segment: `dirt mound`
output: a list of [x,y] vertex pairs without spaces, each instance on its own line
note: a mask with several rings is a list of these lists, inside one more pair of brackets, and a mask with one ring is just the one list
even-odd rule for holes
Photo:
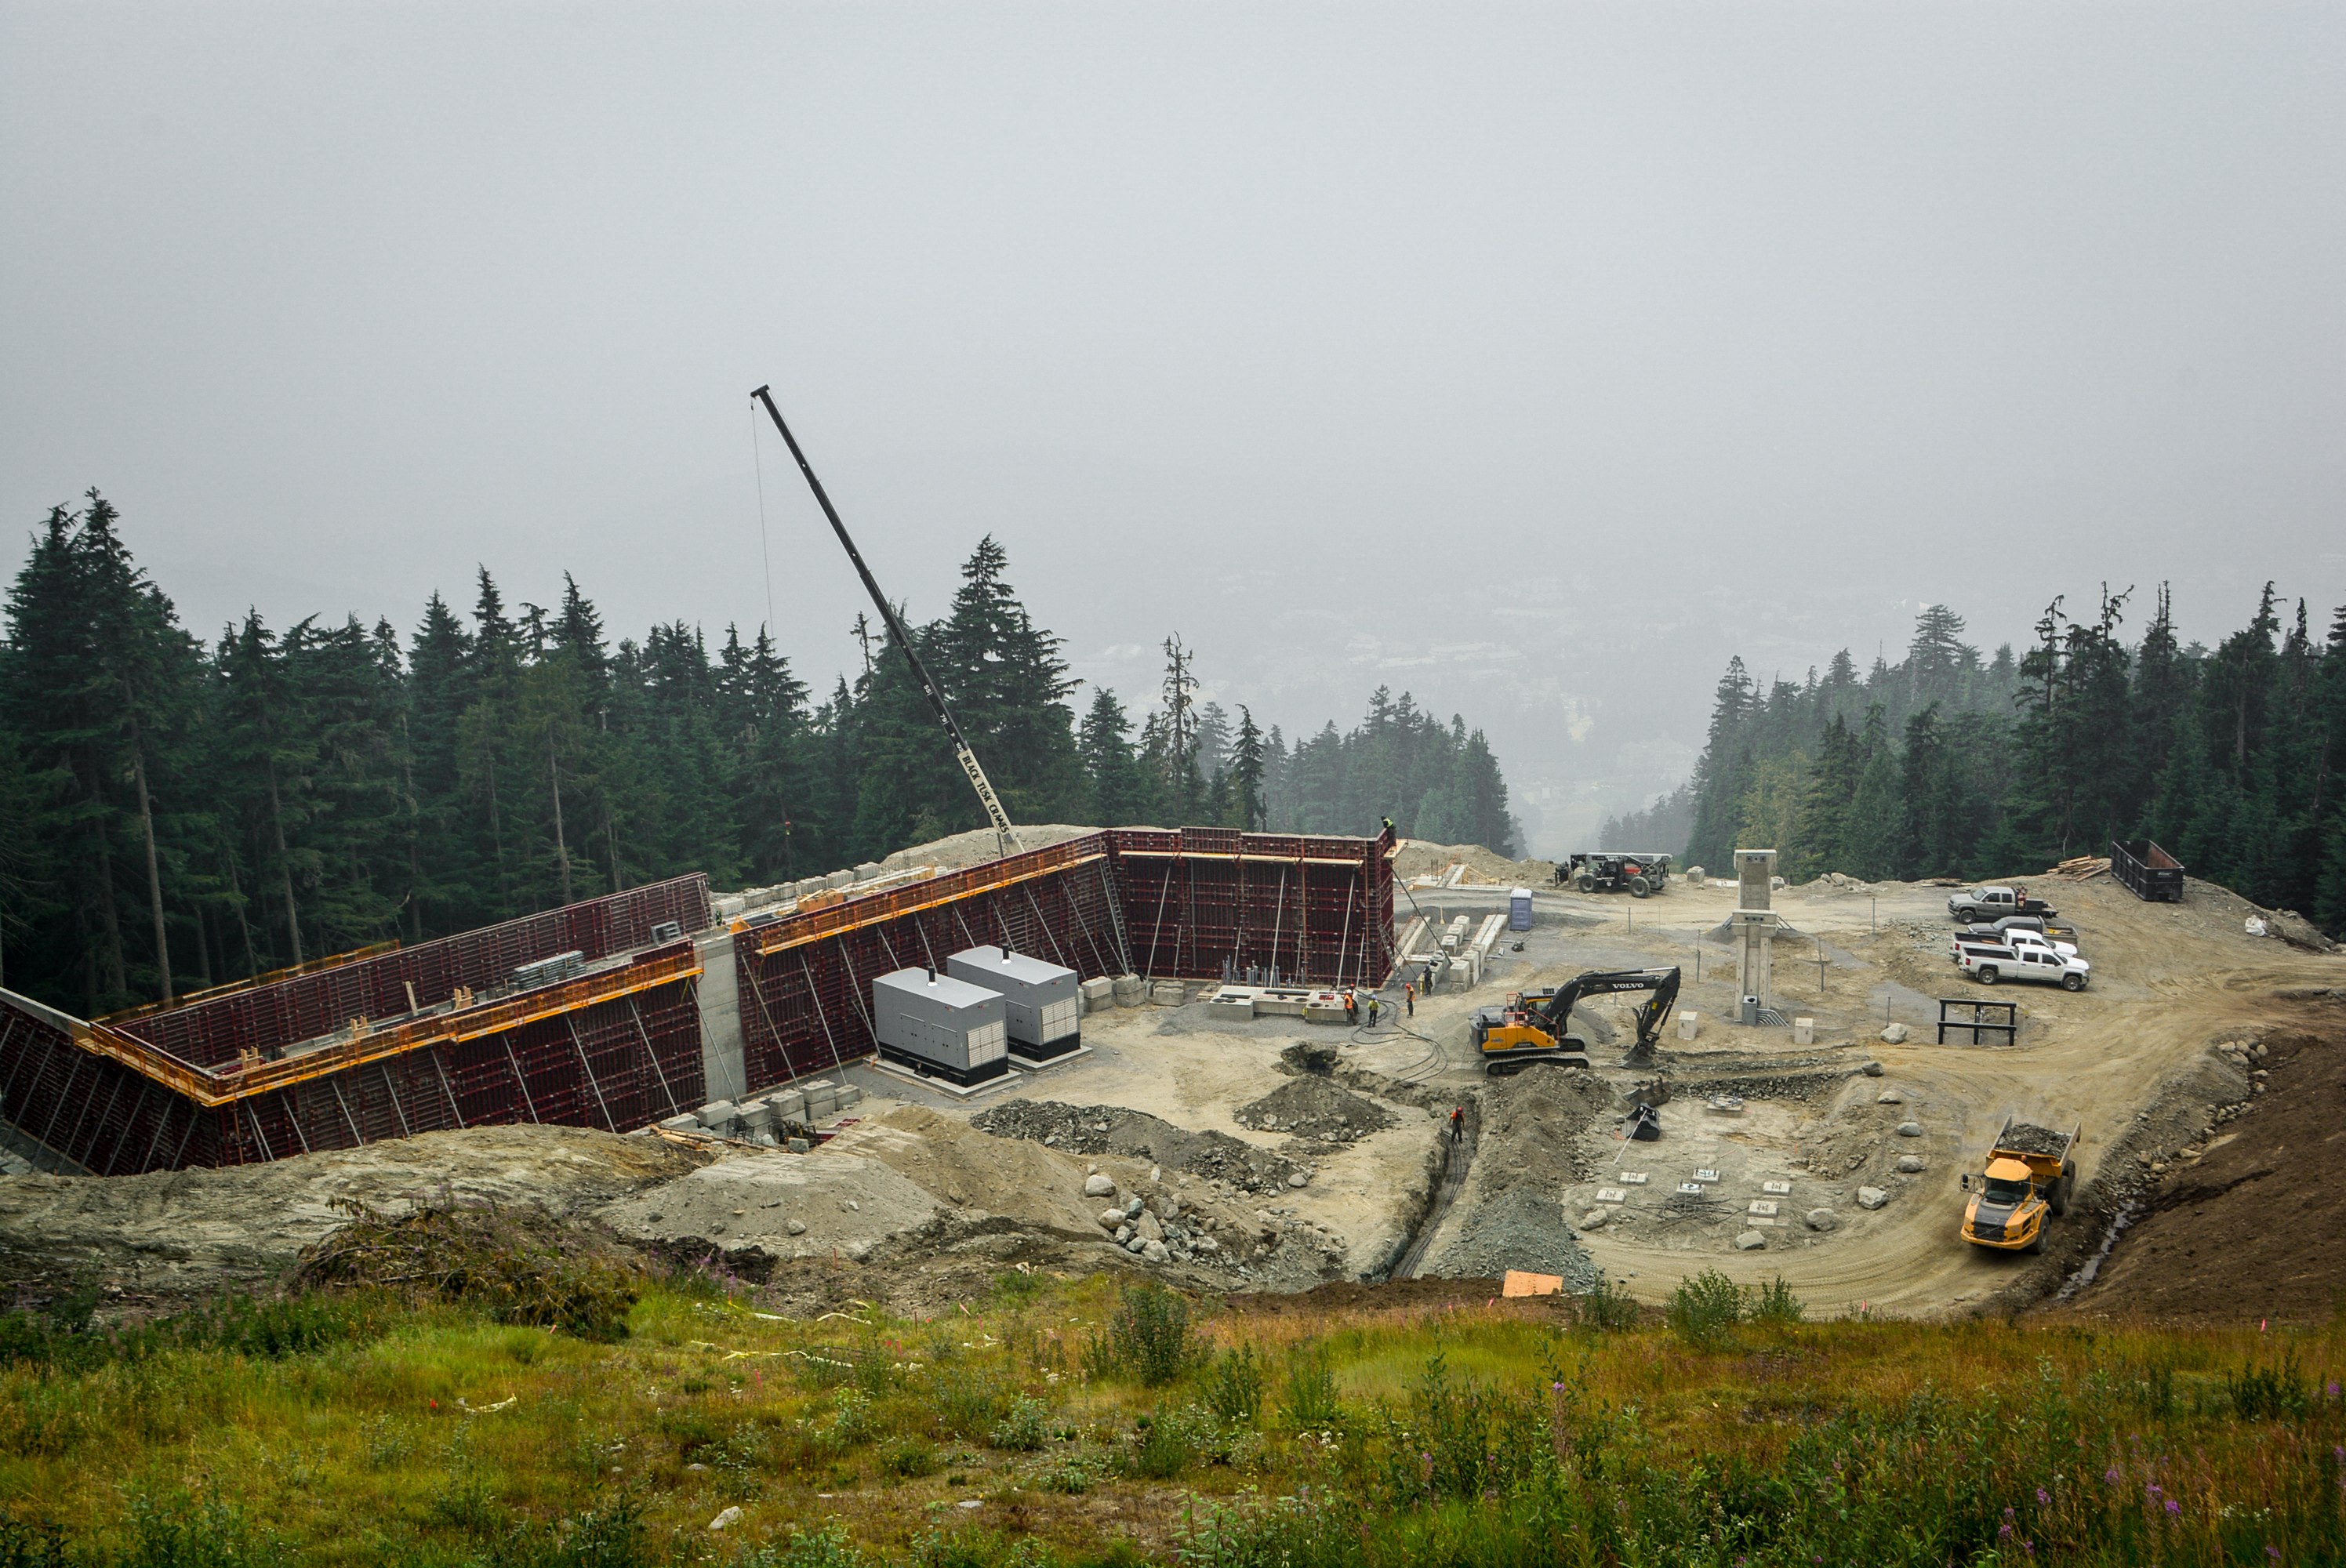
[[503,1126],[438,1132],[242,1167],[190,1170],[107,1178],[37,1175],[0,1178],[0,1282],[22,1284],[87,1270],[128,1288],[154,1294],[199,1293],[270,1279],[291,1264],[300,1251],[348,1222],[333,1200],[349,1197],[392,1215],[442,1197],[541,1207],[560,1217],[586,1215],[623,1196],[685,1175],[709,1156],[658,1140],[572,1127]]
[[1482,1131],[1475,1168],[1476,1183],[1486,1196],[1525,1186],[1554,1195],[1571,1183],[1591,1179],[1596,1169],[1582,1147],[1581,1132],[1600,1117],[1609,1118],[1617,1099],[1614,1091],[1594,1074],[1544,1066],[1510,1078],[1491,1080],[1481,1100]]
[[1474,1207],[1426,1272],[1452,1278],[1492,1279],[1512,1269],[1562,1276],[1566,1291],[1583,1292],[1594,1287],[1597,1271],[1567,1223],[1561,1202],[1546,1191],[1519,1184]]
[[835,1254],[858,1260],[897,1234],[920,1227],[937,1215],[939,1205],[927,1192],[879,1161],[826,1149],[803,1156],[767,1150],[735,1155],[605,1207],[596,1217],[626,1239],[660,1245],[708,1243],[712,1251],[755,1250],[768,1257],[821,1257]]
[[2137,1217],[2121,1236],[2092,1284],[2066,1307],[2068,1313],[2179,1322],[2239,1324],[2256,1319],[2320,1323],[2346,1303],[2346,1048],[2341,1031],[2319,1034],[2293,1031],[2265,1035],[2254,1067],[2267,1072],[2264,1089],[2234,1115],[2218,1117],[2224,1131],[2178,1149],[2165,1171],[2154,1170]]
[[[893,871],[925,865],[954,870],[998,859],[1003,854],[994,830],[990,828],[967,831],[892,852],[882,863],[883,870]],[[1026,850],[1049,847],[1101,830],[1095,827],[1062,824],[1020,826],[1016,831]]]
[[1332,1281],[1300,1292],[1230,1294],[1223,1299],[1228,1309],[1238,1317],[1285,1317],[1328,1311],[1355,1311],[1402,1308],[1437,1308],[1465,1305],[1484,1306],[1501,1291],[1500,1279],[1419,1278],[1374,1283]]
[[[1058,1152],[1036,1140],[1010,1140],[918,1105],[904,1105],[837,1137],[825,1150],[874,1158],[972,1220],[997,1216],[1009,1217],[1023,1226],[1092,1239],[1100,1234],[1096,1217],[1105,1202],[1083,1194],[1090,1166],[1078,1151]],[[1107,1171],[1121,1191],[1134,1186],[1141,1173],[1114,1166]]]
[[1311,1166],[1281,1152],[1262,1149],[1219,1131],[1193,1132],[1146,1113],[1116,1106],[1082,1106],[1019,1100],[990,1107],[971,1118],[971,1125],[997,1137],[1031,1140],[1065,1152],[1088,1156],[1119,1156],[1147,1159],[1168,1169],[1188,1172],[1268,1195],[1287,1190],[1293,1175],[1309,1175]]
[[1239,1125],[1252,1130],[1285,1133],[1319,1141],[1348,1143],[1398,1125],[1397,1119],[1380,1106],[1322,1078],[1309,1076],[1291,1080],[1274,1092],[1236,1110],[1232,1115]]
[[1464,863],[1472,885],[1528,886],[1535,889],[1552,884],[1556,862],[1536,860],[1513,860],[1480,845],[1442,845],[1416,840],[1402,840],[1393,860],[1395,876],[1403,880],[1419,876],[1443,874],[1452,864]]

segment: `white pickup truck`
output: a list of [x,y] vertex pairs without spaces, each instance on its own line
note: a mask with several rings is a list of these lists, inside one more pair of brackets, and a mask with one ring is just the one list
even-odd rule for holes
[[2047,947],[1996,944],[1964,939],[1957,943],[1956,963],[1981,984],[1994,985],[2006,978],[2057,984],[2070,993],[2083,990],[2090,979],[2091,966],[2085,959],[2057,953]]
[[2033,947],[2051,951],[2065,958],[2076,958],[2080,951],[2076,945],[2028,929],[2009,929],[1999,932],[1991,926],[1980,925],[1960,932],[1951,939],[1951,957],[1959,962],[1964,943],[2013,948]]
[[1951,917],[1969,922],[1992,921],[2000,917],[2019,914],[2051,916],[2058,912],[2042,900],[2028,898],[2024,891],[2004,886],[1984,886],[1959,890],[1948,897],[1947,907]]

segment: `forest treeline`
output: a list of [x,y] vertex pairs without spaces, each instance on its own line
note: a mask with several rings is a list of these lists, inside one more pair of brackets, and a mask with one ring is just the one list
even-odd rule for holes
[[2134,592],[2103,593],[2084,617],[2056,598],[2035,626],[2025,655],[2004,645],[1988,657],[1963,640],[1964,620],[1943,606],[1923,611],[1902,661],[1878,658],[1862,677],[1846,650],[1800,682],[1774,678],[1763,689],[1737,657],[1719,683],[1707,743],[1689,781],[1644,809],[1606,822],[1606,846],[1661,850],[1683,843],[1686,863],[1722,867],[1735,846],[1778,848],[1781,873],[1798,882],[1833,870],[1865,880],[2024,873],[2073,856],[2106,854],[2113,838],[2156,840],[2198,876],[2225,885],[2266,907],[2299,910],[2332,934],[2346,934],[2346,804],[2333,778],[2346,738],[2346,606],[2318,638],[2300,598],[2289,615],[2268,583],[2249,623],[2213,648],[2178,641],[2168,589],[2158,589],[2138,637],[2127,635]]
[[[746,640],[730,626],[716,646],[681,620],[612,642],[593,603],[566,574],[558,604],[511,603],[484,568],[462,613],[434,593],[412,630],[312,618],[274,628],[251,612],[208,643],[181,625],[170,599],[134,560],[113,507],[94,491],[79,510],[53,509],[9,590],[0,658],[0,984],[88,1016],[389,939],[424,940],[697,869],[721,890],[821,872],[984,824],[984,816],[899,654],[861,616],[862,666],[815,691],[760,632]],[[1297,739],[1198,699],[1188,652],[1168,638],[1167,683],[1140,719],[1108,688],[1078,706],[1059,638],[1036,625],[1008,583],[1006,554],[989,536],[970,555],[947,615],[909,631],[1016,821],[1245,827],[1369,834],[1388,816],[1406,833],[1512,849],[1505,787],[1483,736],[1379,689],[1360,724]]]

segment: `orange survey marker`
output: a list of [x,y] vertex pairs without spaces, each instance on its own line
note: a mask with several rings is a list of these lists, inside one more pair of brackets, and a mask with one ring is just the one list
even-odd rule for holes
[[1503,1284],[1502,1296],[1507,1298],[1530,1297],[1562,1293],[1563,1285],[1561,1277],[1531,1273],[1511,1269],[1506,1272]]

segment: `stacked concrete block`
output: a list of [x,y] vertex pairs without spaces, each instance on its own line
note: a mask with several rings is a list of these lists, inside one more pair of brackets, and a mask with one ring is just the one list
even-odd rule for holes
[[735,1107],[732,1102],[720,1100],[705,1105],[698,1114],[698,1120],[704,1128],[719,1133],[728,1132],[735,1115]]
[[804,1096],[808,1121],[811,1122],[831,1115],[836,1109],[838,1085],[827,1080],[816,1080],[799,1086]]
[[863,1097],[863,1092],[858,1087],[851,1084],[842,1084],[838,1089],[835,1098],[835,1110],[842,1112],[847,1111],[860,1103]]
[[1097,977],[1082,982],[1080,989],[1085,1013],[1095,1013],[1115,1005],[1115,982],[1107,977]]
[[1120,1008],[1131,1008],[1145,1004],[1148,999],[1148,983],[1138,975],[1128,974],[1116,977],[1113,983],[1113,997],[1115,1004]]
[[1178,981],[1159,981],[1153,986],[1150,998],[1153,1004],[1162,1006],[1180,1006],[1187,1001],[1186,986]]
[[859,882],[875,880],[882,874],[882,867],[875,863],[866,863],[858,864],[853,871],[854,880]]
[[736,1107],[737,1117],[750,1136],[755,1137],[768,1131],[775,1115],[769,1101],[762,1099],[752,1099],[739,1103]]
[[806,1097],[802,1091],[793,1088],[770,1095],[767,1102],[777,1122],[803,1123],[806,1119]]
[[666,1118],[658,1124],[662,1129],[673,1131],[687,1131],[699,1130],[701,1125],[699,1117],[695,1115],[688,1113]]

